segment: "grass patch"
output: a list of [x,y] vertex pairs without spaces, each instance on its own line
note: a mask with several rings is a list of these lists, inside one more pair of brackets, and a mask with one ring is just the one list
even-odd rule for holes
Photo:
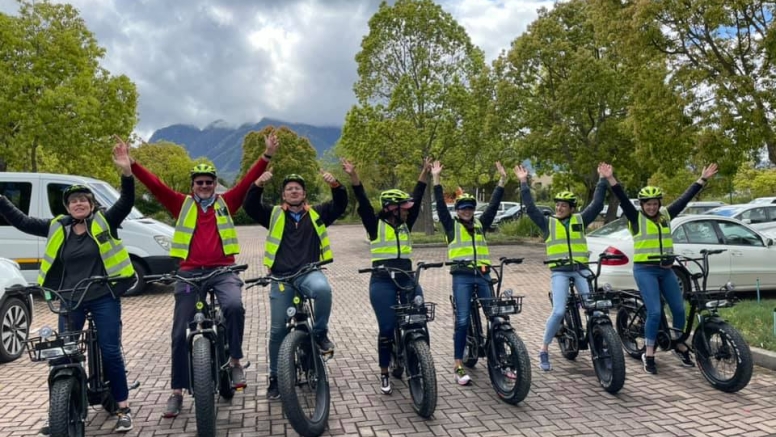
[[747,300],[738,302],[734,307],[720,309],[719,314],[742,334],[750,346],[756,347],[776,352],[776,337],[773,330],[773,312],[776,307],[776,299],[764,299],[759,303],[755,300]]

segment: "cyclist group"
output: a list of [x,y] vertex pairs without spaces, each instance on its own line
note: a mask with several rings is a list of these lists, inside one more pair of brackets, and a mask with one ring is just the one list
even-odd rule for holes
[[[82,328],[87,312],[93,314],[110,389],[119,406],[115,432],[132,430],[125,366],[121,350],[121,295],[134,281],[135,271],[116,231],[134,203],[134,176],[140,181],[177,220],[170,255],[180,259],[179,275],[199,275],[233,263],[240,250],[232,217],[242,206],[250,217],[269,230],[262,264],[276,276],[290,275],[312,262],[333,259],[327,227],[343,214],[349,201],[345,187],[330,173],[322,172],[322,178],[331,188],[332,200],[318,205],[308,205],[305,179],[293,173],[282,180],[281,205],[272,206],[262,203],[263,187],[274,175],[267,168],[280,143],[274,132],[265,138],[266,150],[234,186],[222,194],[216,194],[217,174],[213,165],[200,164],[191,169],[191,192],[177,193],[130,156],[128,144],[118,138],[113,151],[114,161],[122,172],[120,200],[105,212],[99,208],[88,186],[73,186],[64,191],[63,200],[67,213],[50,220],[28,217],[0,194],[0,214],[12,225],[25,232],[49,238],[37,283],[56,289],[65,289],[92,275],[107,275],[118,280],[88,291],[74,323],[75,330]],[[634,276],[647,309],[645,332],[646,350],[642,358],[645,372],[657,374],[654,351],[663,295],[672,312],[673,328],[684,329],[685,317],[678,280],[671,267],[649,257],[672,253],[670,222],[718,171],[715,163],[704,168],[701,177],[675,202],[663,207],[661,189],[647,185],[639,191],[640,210],[633,206],[607,163],[598,165],[599,180],[592,203],[578,213],[578,197],[567,190],[554,195],[555,215],[545,216],[531,198],[527,169],[519,165],[514,168],[527,214],[543,232],[548,260],[571,259],[571,264],[550,264],[553,308],[547,320],[539,357],[540,369],[551,370],[548,346],[560,327],[571,280],[581,295],[589,294],[586,277],[590,274],[585,230],[601,212],[607,185],[619,199],[634,241]],[[357,211],[369,236],[372,265],[412,270],[410,232],[419,214],[428,174],[432,176],[437,211],[447,239],[449,261],[466,261],[470,264],[456,263],[451,269],[455,315],[453,372],[456,383],[466,385],[472,382],[462,363],[474,289],[482,300],[490,297],[490,257],[485,235],[494,220],[508,175],[499,161],[495,163],[500,179],[486,209],[478,219],[475,215],[476,198],[466,193],[456,196],[453,216],[447,209],[441,184],[442,163],[425,159],[412,195],[396,188],[380,193],[380,211],[374,211],[353,164],[343,159],[342,168],[350,178],[358,205]],[[185,283],[176,285],[171,336],[171,391],[162,416],[175,417],[181,412],[184,389],[190,389],[186,350],[186,329],[195,312],[196,296]],[[235,388],[246,387],[242,347],[245,319],[241,279],[233,273],[216,276],[208,286],[215,290],[224,315],[229,347],[231,376]],[[393,309],[396,284],[384,274],[373,272],[369,287],[370,299],[378,324],[377,345],[381,392],[391,394],[389,367],[395,320]],[[318,270],[297,278],[294,286],[314,301],[316,318],[313,330],[321,353],[333,352],[335,346],[327,333],[333,293],[326,277]],[[274,282],[270,290],[269,399],[278,399],[277,372],[278,351],[285,334],[285,311],[292,297]],[[693,366],[688,347],[680,342],[674,351],[684,365]],[[419,285],[415,295],[423,295]]]

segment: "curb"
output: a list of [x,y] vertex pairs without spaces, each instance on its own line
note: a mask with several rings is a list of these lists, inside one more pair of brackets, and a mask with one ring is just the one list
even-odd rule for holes
[[750,346],[751,354],[755,365],[768,369],[772,370],[776,370],[776,352],[769,351],[764,349],[753,347]]

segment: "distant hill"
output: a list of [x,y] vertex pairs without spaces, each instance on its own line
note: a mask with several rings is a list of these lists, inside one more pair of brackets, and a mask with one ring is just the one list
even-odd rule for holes
[[320,157],[335,144],[341,135],[341,127],[321,127],[303,124],[285,122],[268,118],[264,118],[256,124],[245,124],[239,127],[231,127],[221,120],[216,121],[201,130],[195,126],[179,124],[168,126],[155,131],[148,142],[167,141],[182,145],[186,148],[192,158],[204,156],[212,160],[219,172],[219,176],[229,181],[233,180],[239,171],[242,149],[243,138],[251,131],[259,131],[268,125],[279,126],[286,126],[302,137],[308,138]]

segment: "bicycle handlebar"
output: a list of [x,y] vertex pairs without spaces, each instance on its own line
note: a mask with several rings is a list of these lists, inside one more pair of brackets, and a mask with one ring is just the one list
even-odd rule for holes
[[305,265],[294,274],[283,276],[276,276],[271,274],[264,276],[245,280],[246,289],[256,286],[265,286],[270,285],[272,281],[281,282],[285,282],[287,283],[292,281],[296,278],[315,270],[320,270],[322,266],[333,262],[332,258],[327,260],[318,261]]
[[413,274],[421,270],[432,268],[436,268],[443,267],[444,263],[440,262],[436,263],[432,263],[418,262],[417,266],[417,270],[406,270],[394,267],[389,267],[384,265],[380,265],[368,268],[364,268],[358,269],[358,273],[387,272],[393,271],[408,274]]
[[[60,315],[66,315],[80,307],[88,290],[92,285],[124,280],[134,279],[134,277],[129,278],[116,276],[111,277],[107,276],[93,276],[80,280],[72,289],[65,289],[55,290],[38,285],[16,285],[5,289],[10,293],[19,293],[23,295],[27,295],[40,294],[46,302],[51,312]],[[65,299],[63,294],[68,293],[74,293],[78,291],[82,291],[78,299],[75,304],[71,306],[65,303],[74,301]],[[60,308],[55,307],[53,303],[52,295],[60,301]]]
[[185,277],[180,275],[178,271],[162,274],[144,276],[146,283],[171,283],[180,281],[199,289],[204,282],[216,276],[226,273],[237,273],[247,270],[248,266],[247,264],[239,264],[241,265],[222,266],[208,273]]

